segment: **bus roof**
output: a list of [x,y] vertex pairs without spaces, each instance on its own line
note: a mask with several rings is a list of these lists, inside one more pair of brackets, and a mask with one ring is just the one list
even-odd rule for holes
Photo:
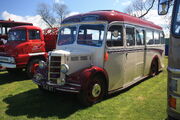
[[1,26],[4,27],[11,27],[25,25],[34,25],[32,23],[22,22],[17,22],[9,20],[0,20],[0,28]]
[[67,23],[79,22],[84,21],[97,20],[106,21],[110,23],[110,22],[117,21],[121,21],[127,23],[139,25],[149,27],[158,29],[162,30],[162,27],[159,26],[149,21],[145,20],[132,16],[128,15],[128,14],[113,10],[101,10],[99,11],[93,11],[88,13],[80,14],[72,16],[71,16],[67,18],[62,21],[62,24]]

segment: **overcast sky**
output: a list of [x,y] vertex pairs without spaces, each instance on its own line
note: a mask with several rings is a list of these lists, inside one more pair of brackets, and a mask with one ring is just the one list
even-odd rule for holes
[[[133,0],[3,0],[1,1],[0,14],[0,19],[8,20],[9,19],[16,21],[20,21],[29,22],[33,23],[35,26],[38,26],[42,28],[45,28],[46,26],[39,15],[36,12],[38,4],[43,2],[48,4],[51,5],[55,2],[60,2],[67,5],[70,11],[70,14],[84,13],[89,11],[100,10],[115,10],[123,12],[125,8],[129,5],[130,5]],[[167,21],[164,20],[164,18],[157,15],[157,10],[156,8],[153,10],[147,15],[148,20],[153,22],[163,27],[166,23],[167,25]]]

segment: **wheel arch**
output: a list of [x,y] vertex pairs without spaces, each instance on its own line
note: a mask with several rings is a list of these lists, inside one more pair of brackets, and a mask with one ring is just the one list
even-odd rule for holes
[[158,56],[159,55],[156,55],[152,58],[149,71],[149,75],[151,75],[152,66],[153,62],[157,62],[157,73],[159,71],[160,65],[160,60]]
[[[95,66],[93,66],[87,69],[84,69],[81,73],[80,77],[83,88],[82,88],[83,90],[85,86],[86,89],[88,81],[92,79],[97,75],[101,75],[99,76],[103,77],[105,84],[106,92],[108,92],[108,86],[109,82],[108,75],[106,71],[107,70],[105,70],[102,68]],[[84,80],[85,79],[87,80]]]
[[42,55],[38,56],[33,56],[29,58],[27,65],[34,59],[40,59],[46,61],[46,57]]
[[159,55],[155,55],[152,60],[151,62],[151,66],[154,61],[156,61],[158,64],[157,63],[158,67],[158,71],[159,69],[160,64],[160,60],[158,56]]
[[108,78],[106,74],[107,73],[105,73],[101,71],[97,71],[93,76],[94,77],[98,75],[99,75],[104,79],[105,85],[105,94],[109,93],[108,92],[109,79]]

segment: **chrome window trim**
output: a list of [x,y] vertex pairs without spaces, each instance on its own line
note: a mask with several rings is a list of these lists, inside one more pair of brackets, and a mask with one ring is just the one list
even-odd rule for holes
[[168,72],[170,72],[174,74],[180,74],[180,69],[175,68],[167,67]]
[[[125,44],[125,40],[124,37],[125,35],[124,30],[125,26],[124,26],[123,22],[119,21],[115,21],[111,23],[107,26],[107,27],[104,39],[105,39],[105,43],[104,41],[105,47],[107,49],[113,49],[124,48]],[[122,28],[123,32],[122,30],[123,36],[122,35],[123,39],[123,46],[114,46],[110,47],[106,45],[107,37],[107,35],[108,29],[112,26],[114,25],[118,25],[123,27]]]

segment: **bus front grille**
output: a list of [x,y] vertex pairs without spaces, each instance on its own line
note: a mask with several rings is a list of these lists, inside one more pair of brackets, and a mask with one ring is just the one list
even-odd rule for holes
[[48,78],[51,83],[57,84],[57,79],[60,78],[61,64],[61,57],[57,56],[51,56],[49,63],[49,71]]

